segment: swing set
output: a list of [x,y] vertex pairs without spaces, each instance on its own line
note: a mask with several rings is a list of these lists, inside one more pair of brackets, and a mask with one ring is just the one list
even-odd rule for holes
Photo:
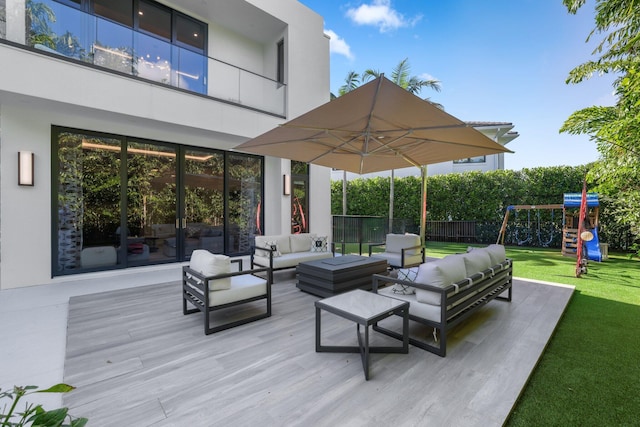
[[[555,209],[563,209],[563,225],[564,223],[564,208],[563,204],[545,204],[543,205],[511,205],[507,207],[499,234],[496,243],[504,245],[504,243],[510,212],[514,211],[515,224],[513,236],[518,246],[530,244],[534,241],[534,232],[539,246],[547,247],[553,242],[555,229],[554,216]],[[543,221],[541,215],[541,210],[551,210],[550,217],[551,226],[546,235],[543,231]],[[522,221],[518,221],[518,210],[525,210],[527,214],[526,226],[522,226]],[[535,216],[532,220],[532,211],[537,211]],[[537,222],[535,228],[532,225],[533,221]]]

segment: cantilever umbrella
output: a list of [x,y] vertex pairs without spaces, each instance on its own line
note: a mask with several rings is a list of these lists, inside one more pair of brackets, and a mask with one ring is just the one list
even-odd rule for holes
[[[326,103],[257,137],[237,146],[236,150],[306,162],[361,174],[414,166],[419,167],[425,165],[464,158],[510,151],[460,120],[381,76],[374,80],[340,97]],[[424,238],[424,223],[426,216],[426,195],[424,169],[423,174],[423,192],[421,226],[421,238]]]

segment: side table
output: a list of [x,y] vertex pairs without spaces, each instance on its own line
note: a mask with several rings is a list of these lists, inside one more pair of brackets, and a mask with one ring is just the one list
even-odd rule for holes
[[[320,300],[315,302],[316,316],[316,352],[337,352],[360,353],[364,372],[365,380],[369,380],[369,371],[370,353],[408,353],[409,338],[408,333],[408,318],[409,302],[403,301],[358,289]],[[334,314],[357,323],[358,346],[329,346],[321,344],[321,310]],[[369,346],[369,327],[386,318],[396,314],[402,316],[403,320],[402,335],[402,346]],[[364,326],[364,337],[361,331],[360,326]]]

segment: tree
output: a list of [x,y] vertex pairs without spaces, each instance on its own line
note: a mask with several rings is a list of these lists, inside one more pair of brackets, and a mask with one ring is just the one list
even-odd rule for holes
[[[410,76],[410,66],[407,57],[397,64],[395,68],[392,71],[390,80],[399,86],[413,94],[418,95],[424,86],[439,92],[441,89],[439,81],[434,79],[423,79],[417,76]],[[373,78],[376,78],[383,74],[377,70],[371,69],[367,69],[363,74],[362,81],[366,82]]]
[[345,79],[345,84],[339,88],[339,97],[355,89],[359,86],[360,82],[360,75],[354,71],[350,71]]
[[[592,106],[573,113],[565,122],[560,131],[572,134],[587,134],[597,145],[601,158],[587,176],[589,181],[598,185],[594,188],[608,200],[608,208],[618,224],[628,226],[636,242],[635,249],[640,255],[640,248],[637,243],[640,239],[640,6],[633,0],[596,0],[595,27],[589,35],[587,41],[596,34],[604,34],[603,38],[592,54],[600,57],[577,66],[570,73],[566,82],[577,84],[597,73],[616,73],[618,77],[613,84],[617,100],[614,106]],[[563,0],[564,4],[570,13],[575,14],[584,4],[586,0]]]

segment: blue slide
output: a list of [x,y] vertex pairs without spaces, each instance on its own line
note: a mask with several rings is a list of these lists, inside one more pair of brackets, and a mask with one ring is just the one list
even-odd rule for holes
[[597,227],[590,230],[593,234],[593,239],[584,243],[587,251],[587,258],[593,261],[602,262],[602,255],[600,250],[598,234]]

